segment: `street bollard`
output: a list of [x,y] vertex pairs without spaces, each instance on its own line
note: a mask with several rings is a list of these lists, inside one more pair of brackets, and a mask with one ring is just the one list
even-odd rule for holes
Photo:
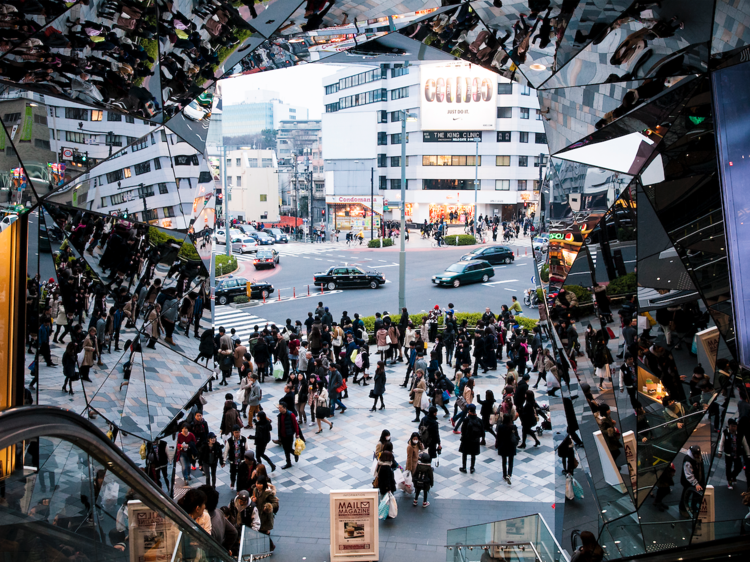
[[307,289],[308,296],[310,296],[310,287],[308,284]]
[[528,251],[526,248],[525,252],[525,256],[528,256]]
[[325,284],[321,283],[321,294],[324,294],[324,285]]
[[296,288],[293,287],[293,299],[296,299]]
[[281,296],[280,291],[279,289],[278,296],[278,301],[281,301]]
[[263,302],[265,305],[266,301],[265,295],[263,295],[263,296]]

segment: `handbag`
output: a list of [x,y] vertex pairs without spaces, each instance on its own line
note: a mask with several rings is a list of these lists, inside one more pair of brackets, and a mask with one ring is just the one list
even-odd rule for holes
[[[378,517],[380,520],[384,520],[388,517],[389,507],[390,508],[388,495],[385,495],[381,501],[378,508]],[[373,487],[377,487],[377,477],[373,483]]]
[[584,498],[583,489],[579,482],[573,477],[569,476],[571,481],[575,499],[579,499],[579,500]]
[[573,485],[572,481],[573,477],[571,475],[567,475],[566,479],[565,492],[565,496],[567,500],[571,500],[575,499],[575,493],[573,489]]
[[395,497],[392,492],[388,492],[387,496],[389,503],[389,508],[387,518],[396,518],[398,511],[398,506]]
[[337,389],[336,387],[336,392],[339,393],[340,393],[347,389],[346,380],[342,380],[342,384]]
[[466,409],[468,405],[464,397],[463,396],[459,396],[456,402],[456,404],[462,411]]
[[444,405],[450,401],[450,395],[447,390],[443,390],[442,397]]
[[369,398],[370,398],[374,399],[376,396],[373,388],[369,392]]
[[79,366],[84,362],[86,353],[86,351],[84,347],[78,354],[77,357],[77,359]]

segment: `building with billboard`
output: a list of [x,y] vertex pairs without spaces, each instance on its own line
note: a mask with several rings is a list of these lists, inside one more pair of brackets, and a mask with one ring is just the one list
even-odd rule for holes
[[542,118],[537,98],[531,88],[510,82],[501,76],[465,62],[449,62],[411,66],[383,64],[371,70],[347,69],[324,79],[326,113],[323,117],[324,157],[327,196],[353,195],[369,196],[371,190],[387,202],[384,207],[386,220],[400,218],[401,156],[401,111],[417,114],[417,122],[406,122],[406,218],[414,224],[446,218],[452,213],[462,222],[474,216],[474,174],[478,177],[476,208],[479,215],[496,215],[505,220],[537,214],[540,157],[548,153]]

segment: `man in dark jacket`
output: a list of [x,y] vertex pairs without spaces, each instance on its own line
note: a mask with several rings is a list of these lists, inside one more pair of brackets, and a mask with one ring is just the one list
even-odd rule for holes
[[279,443],[283,446],[286,459],[286,465],[282,466],[282,469],[286,469],[291,468],[291,455],[294,454],[295,462],[299,461],[299,456],[294,453],[294,443],[296,438],[300,436],[300,430],[295,416],[290,410],[289,412],[286,405],[283,401],[278,404],[279,415],[277,416],[278,422],[277,426]]
[[281,333],[276,333],[277,340],[275,350],[275,354],[277,358],[281,363],[284,371],[284,380],[287,380],[289,376],[290,367],[288,351],[288,345],[286,341]]
[[228,520],[221,509],[217,509],[219,498],[219,493],[212,487],[208,485],[204,485],[198,488],[206,494],[206,500],[205,509],[208,513],[211,519],[211,536],[228,551],[233,547],[238,538],[238,532],[234,526]]
[[474,364],[473,373],[476,377],[480,365],[484,371],[481,372],[486,373],[487,369],[483,359],[485,350],[485,346],[484,341],[481,336],[481,334],[478,330],[475,334],[473,355],[474,359]]
[[519,411],[523,407],[527,392],[529,388],[528,385],[529,375],[525,374],[521,378],[518,383],[515,391],[513,400],[517,411]]
[[206,443],[199,447],[199,461],[203,472],[206,477],[206,485],[215,488],[216,482],[216,476],[217,464],[221,462],[222,469],[225,465],[222,454],[223,446],[217,442],[215,433],[209,433]]
[[255,484],[255,479],[253,476],[257,463],[255,459],[255,454],[253,450],[247,450],[244,454],[243,462],[239,464],[237,471],[237,489],[252,492]]
[[190,427],[190,432],[196,437],[196,447],[198,451],[207,443],[209,436],[209,430],[207,422],[203,418],[202,412],[198,411],[194,415],[194,420]]
[[236,479],[239,466],[243,461],[247,445],[245,437],[240,435],[240,429],[239,425],[234,425],[232,432],[232,436],[227,441],[227,461],[230,466],[230,489],[234,489]]
[[340,399],[339,393],[337,389],[342,386],[343,378],[341,374],[338,370],[338,364],[329,364],[329,377],[328,390],[330,402],[331,414],[333,418],[336,406],[340,406],[342,415],[347,409],[343,404]]
[[474,474],[475,470],[476,455],[480,454],[480,442],[485,439],[485,433],[483,423],[476,413],[476,404],[470,404],[467,406],[468,414],[461,430],[461,435],[459,451],[462,453],[462,466],[460,472],[466,473],[467,456],[471,456],[470,472]]
[[421,424],[427,427],[429,438],[427,447],[431,458],[435,459],[442,449],[439,428],[439,424],[437,418],[437,408],[431,405],[428,411],[428,415],[424,417]]

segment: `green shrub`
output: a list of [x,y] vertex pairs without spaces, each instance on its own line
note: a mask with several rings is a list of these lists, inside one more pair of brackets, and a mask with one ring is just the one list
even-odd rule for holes
[[[368,248],[381,248],[380,238],[376,238],[368,242]],[[393,240],[390,238],[383,238],[382,241],[382,247],[386,247],[393,246]]]
[[549,282],[549,265],[545,262],[542,266],[540,274],[540,279],[541,277],[542,282],[547,283]]
[[635,293],[637,282],[635,272],[627,274],[612,281],[607,285],[606,292],[608,296]]
[[194,245],[186,238],[178,254],[178,257],[190,261],[200,261],[201,259]]
[[460,234],[458,235],[449,235],[444,237],[443,241],[448,245],[459,246],[472,245],[476,245],[476,239],[474,236],[465,234]]
[[167,242],[174,242],[180,244],[184,243],[184,239],[180,239],[169,235],[160,230],[155,227],[149,227],[148,235],[148,239],[151,244],[155,246]]
[[215,266],[216,276],[226,275],[234,271],[238,268],[237,258],[233,256],[219,255],[215,255]]
[[569,291],[575,294],[578,300],[579,304],[583,304],[588,303],[592,301],[592,293],[587,289],[583,287],[576,285],[565,285],[564,288]]
[[537,324],[539,319],[535,319],[522,316],[515,316],[515,321],[523,328],[527,328],[530,332]]
[[541,302],[545,301],[545,297],[543,289],[539,288],[537,288],[536,291],[537,299]]
[[248,297],[244,295],[239,295],[241,296],[235,296],[233,300],[234,303],[245,303],[249,302],[249,298]]

